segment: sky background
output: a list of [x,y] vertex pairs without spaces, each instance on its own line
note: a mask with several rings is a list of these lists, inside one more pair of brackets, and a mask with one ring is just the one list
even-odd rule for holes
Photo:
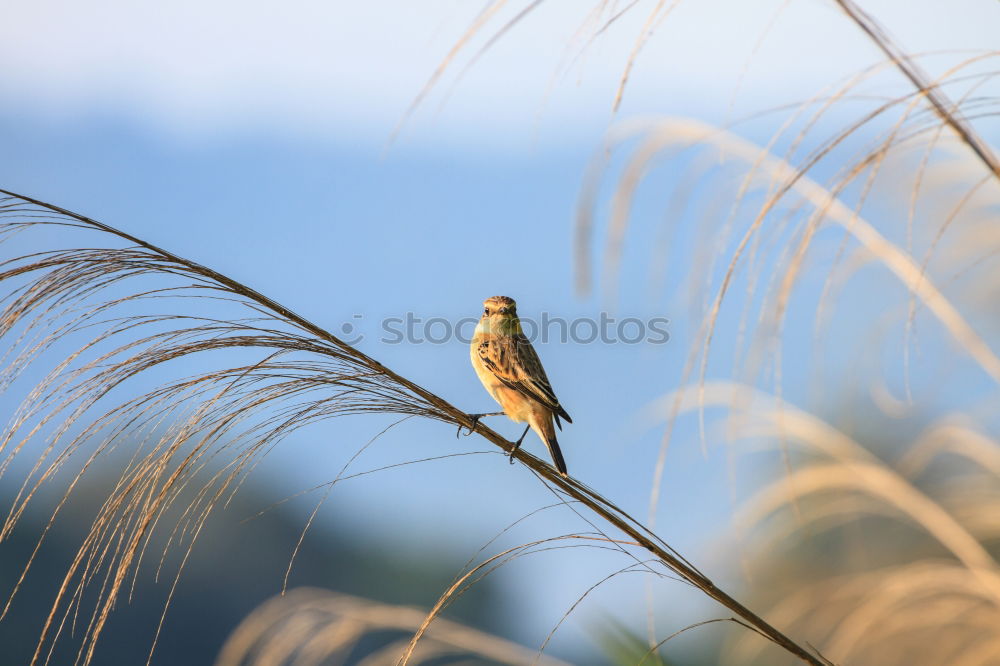
[[[696,324],[682,300],[684,271],[667,268],[668,298],[649,297],[649,256],[662,210],[638,221],[614,302],[574,291],[573,232],[575,209],[586,167],[612,123],[654,114],[685,115],[719,123],[801,99],[879,59],[879,54],[829,2],[798,0],[791,2],[683,2],[657,28],[637,60],[617,116],[610,112],[618,82],[650,7],[644,2],[588,46],[587,2],[545,2],[472,62],[491,34],[526,5],[511,5],[471,42],[413,113],[407,110],[483,4],[463,2],[202,3],[36,2],[7,6],[0,30],[0,186],[83,213],[237,278],[337,334],[348,321],[365,335],[359,348],[470,413],[493,409],[472,371],[465,344],[385,344],[378,323],[386,317],[477,317],[484,298],[498,293],[516,297],[522,316],[596,317],[607,308],[615,317],[669,317],[672,340],[664,345],[537,344],[559,398],[575,420],[560,437],[571,473],[638,516],[646,516],[652,467],[663,431],[641,421],[642,408],[676,387]],[[472,553],[507,524],[553,499],[528,472],[493,453],[408,466],[352,481],[334,490],[319,519],[353,526],[380,547]],[[722,449],[700,450],[692,423],[678,429],[669,454],[657,528],[668,541],[724,582],[738,579],[717,538],[729,522],[735,491]],[[558,554],[547,554],[500,571],[518,639],[536,646],[580,594],[623,562],[598,553],[569,568]],[[1000,30],[1000,3],[966,2],[863,2],[909,51],[995,48]],[[384,418],[349,417],[294,433],[257,473],[278,499],[333,478],[349,455],[386,425]],[[409,422],[389,432],[355,464],[359,469],[488,447],[438,424]],[[609,616],[638,624],[644,611],[642,579],[619,579],[590,596],[553,639],[553,651],[568,653]],[[659,601],[664,625],[711,616],[696,596],[665,583]],[[581,528],[579,521],[564,510],[538,515],[506,542]],[[520,427],[497,418],[490,425],[513,439]],[[751,123],[748,138],[763,142],[768,135]],[[526,446],[540,456],[543,448],[529,435]],[[929,68],[946,66],[949,55],[928,61]],[[719,362],[727,361],[724,329]]]

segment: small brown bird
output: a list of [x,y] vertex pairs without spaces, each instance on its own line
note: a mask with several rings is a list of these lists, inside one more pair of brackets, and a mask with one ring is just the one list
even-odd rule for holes
[[471,345],[471,360],[476,373],[486,389],[503,408],[503,412],[472,415],[476,421],[482,416],[505,414],[515,422],[528,424],[511,453],[511,464],[514,452],[521,444],[529,428],[533,429],[547,446],[556,468],[563,476],[567,476],[567,469],[557,441],[553,421],[561,429],[560,418],[573,422],[556,397],[537,354],[523,332],[516,311],[516,302],[507,296],[495,296],[484,301],[484,312],[476,328]]

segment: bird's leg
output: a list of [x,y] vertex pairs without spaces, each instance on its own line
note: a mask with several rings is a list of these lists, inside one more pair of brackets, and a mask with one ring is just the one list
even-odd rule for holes
[[521,436],[515,443],[509,454],[509,461],[512,466],[514,463],[514,455],[520,447],[522,442],[530,428],[530,423],[525,429]]
[[[482,417],[491,416],[502,415],[506,413],[502,411],[499,412],[487,413],[469,414],[472,420],[472,426],[466,436],[471,435],[479,421]],[[460,423],[457,430],[456,437],[458,437],[461,433],[463,427]]]

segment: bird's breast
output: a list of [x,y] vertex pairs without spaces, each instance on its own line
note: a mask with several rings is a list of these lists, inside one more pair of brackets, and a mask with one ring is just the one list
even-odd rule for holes
[[502,384],[485,364],[480,356],[479,348],[482,343],[487,341],[487,336],[482,334],[477,327],[477,332],[474,336],[470,348],[470,356],[471,362],[476,373],[481,382],[486,389],[497,402],[501,402],[498,396],[498,388],[502,387]]

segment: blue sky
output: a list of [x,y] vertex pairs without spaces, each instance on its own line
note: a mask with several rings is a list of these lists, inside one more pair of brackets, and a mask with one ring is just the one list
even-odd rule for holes
[[[425,318],[478,316],[481,300],[496,293],[517,297],[522,315],[597,316],[607,304],[574,291],[572,244],[575,206],[586,167],[607,128],[617,81],[648,9],[639,8],[575,60],[574,35],[585,15],[577,3],[550,2],[503,38],[456,80],[483,40],[475,42],[410,118],[406,109],[475,13],[464,2],[284,4],[280,12],[265,3],[22,3],[9,9],[0,33],[0,146],[0,184],[97,218],[245,282],[336,333],[344,322],[361,322],[363,351],[471,412],[493,408],[469,366],[464,344],[389,345],[378,342],[378,321],[410,312]],[[618,118],[655,113],[684,114],[719,121],[804,97],[879,57],[836,10],[818,1],[792,3],[776,16],[781,3],[687,2],[659,26],[637,62]],[[638,429],[635,419],[642,407],[676,386],[696,324],[679,300],[651,300],[645,287],[656,219],[634,231],[615,315],[670,318],[672,339],[665,345],[546,345],[538,349],[554,386],[575,421],[560,438],[571,472],[639,516],[646,514],[651,466],[663,431]],[[388,543],[426,543],[428,531],[469,554],[508,523],[551,499],[530,475],[492,454],[407,467],[352,482],[333,494],[323,516],[355,522]],[[671,448],[659,525],[661,535],[717,575],[729,575],[711,544],[729,520],[731,488],[722,451],[701,453],[688,424]],[[929,2],[865,3],[912,50],[995,47],[1000,5],[989,2]],[[262,473],[275,487],[276,498],[333,477],[343,460],[384,426],[384,420],[353,417],[295,433]],[[570,570],[554,555],[512,567],[507,579],[530,640],[539,641],[580,593],[619,562],[595,556]],[[393,430],[359,464],[360,468],[471,449],[486,450],[486,445],[437,424],[410,423]],[[584,640],[587,627],[609,615],[640,618],[642,589],[637,579],[601,591],[560,631],[555,643]],[[531,528],[536,535],[580,528],[571,516],[546,513]],[[670,294],[679,291],[686,273],[672,266],[666,275]],[[499,419],[493,426],[513,438],[519,427]],[[686,597],[673,585],[664,607]]]

